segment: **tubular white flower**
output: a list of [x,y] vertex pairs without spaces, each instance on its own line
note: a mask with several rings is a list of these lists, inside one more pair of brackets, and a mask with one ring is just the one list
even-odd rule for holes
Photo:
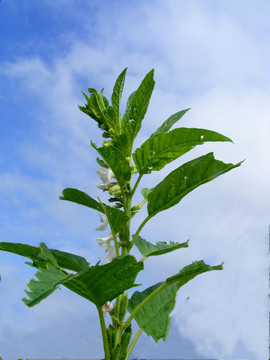
[[108,236],[103,238],[99,237],[96,238],[98,245],[101,246],[101,247],[106,249],[105,252],[108,252],[110,249],[111,248],[110,241],[113,240],[113,236],[111,232]]
[[98,169],[96,173],[97,173],[98,177],[99,176],[103,183],[101,184],[95,185],[99,188],[103,190],[107,190],[109,189],[109,185],[111,182],[114,175],[111,169],[109,168],[104,168],[102,167]]
[[97,228],[95,229],[98,231],[103,231],[107,230],[108,222],[108,220],[106,215],[101,215],[103,214],[98,213],[100,217],[100,221],[104,223],[103,224]]
[[109,301],[108,301],[102,306],[102,310],[103,312],[105,317],[106,317],[106,313],[111,311],[114,307],[113,303]]
[[109,263],[116,257],[116,253],[115,246],[114,244],[110,249],[109,253],[107,258],[100,257],[100,260],[102,260],[108,263]]

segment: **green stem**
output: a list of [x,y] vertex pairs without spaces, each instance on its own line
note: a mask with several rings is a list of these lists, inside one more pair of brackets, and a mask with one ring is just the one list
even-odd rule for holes
[[129,248],[131,249],[133,246],[140,232],[146,223],[150,220],[152,216],[148,216],[148,218],[147,216],[138,228],[134,236],[133,235],[133,239],[130,244]]
[[168,285],[166,282],[162,285],[147,297],[139,304],[131,314],[127,320],[122,328],[122,331],[124,331],[128,326],[139,311],[154,297],[161,291],[167,287]]
[[134,186],[134,189],[133,187],[131,194],[132,192],[132,196],[134,194],[136,190],[143,175],[144,174],[140,174]]
[[97,306],[97,308],[99,316],[100,324],[102,333],[103,341],[103,346],[105,355],[105,359],[103,360],[110,360],[110,352],[108,340],[107,333],[106,325],[105,324],[104,315],[102,311],[102,307],[101,306]]
[[137,342],[138,338],[139,338],[143,331],[143,329],[139,329],[135,336],[134,337],[127,351],[126,360],[129,358],[130,354],[132,351]]

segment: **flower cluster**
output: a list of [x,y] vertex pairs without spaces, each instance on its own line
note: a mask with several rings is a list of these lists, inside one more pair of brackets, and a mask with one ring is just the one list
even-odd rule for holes
[[[109,191],[117,187],[118,190],[119,184],[118,186],[117,182],[112,182],[114,175],[111,169],[109,168],[104,168],[102,167],[97,170],[97,175],[99,176],[103,183],[97,185],[98,188],[103,190],[104,191]],[[105,237],[98,237],[96,238],[98,245],[105,249],[105,253],[109,252],[108,253],[108,257],[106,258],[100,257],[100,259],[105,261],[108,263],[112,261],[116,256],[116,254],[115,245],[111,245],[111,241],[114,241],[113,237],[112,232]],[[101,225],[95,229],[98,231],[103,231],[107,230],[108,224],[108,220],[106,215],[99,214],[102,225]]]

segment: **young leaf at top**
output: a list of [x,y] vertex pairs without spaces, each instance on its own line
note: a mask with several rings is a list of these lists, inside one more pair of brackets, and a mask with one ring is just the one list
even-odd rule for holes
[[241,165],[241,162],[235,165],[233,164],[226,164],[214,158],[213,153],[209,153],[209,154],[199,157],[184,164],[172,172],[153,189],[148,198],[148,214],[152,217],[159,212],[169,208],[180,202],[180,200],[190,192],[199,186],[206,183],[223,174]]
[[152,137],[158,134],[159,133],[164,132],[168,132],[173,125],[179,120],[182,118],[185,113],[191,109],[192,108],[188,108],[188,109],[183,110],[176,113],[171,116],[150,136]]
[[170,314],[174,308],[176,299],[176,295],[179,288],[197,276],[205,272],[213,270],[222,270],[222,265],[212,266],[206,265],[202,260],[193,263],[185,267],[177,274],[169,278],[164,282],[159,283],[141,292],[138,291],[134,292],[128,304],[128,310],[130,314],[136,312],[136,308],[149,297],[149,301],[145,303],[143,307],[138,311],[134,317],[140,328],[142,328],[146,334],[152,336],[156,342],[162,338],[165,342],[170,326]]
[[[70,201],[96,210],[100,212],[104,213],[103,207],[97,201],[93,199],[87,194],[77,189],[68,188],[63,190],[62,195],[64,196],[58,197],[62,200]],[[127,223],[129,221],[129,217],[122,211],[118,209],[112,207],[105,204],[103,204],[106,209],[106,214],[113,220],[109,222],[112,224],[114,233],[118,233]]]
[[188,247],[188,241],[181,243],[169,242],[171,243],[162,242],[160,241],[155,244],[153,244],[138,236],[135,242],[135,245],[142,255],[146,258],[151,256],[155,256],[165,254],[173,251],[178,249]]
[[[132,147],[133,142],[141,127],[142,121],[146,113],[150,100],[155,83],[153,78],[154,70],[152,69],[145,77],[136,92],[129,99],[128,107],[125,114],[123,118],[121,130],[122,134],[122,141],[126,142],[125,146],[129,149],[124,153],[131,153]],[[127,138],[124,141],[123,138]]]
[[121,120],[120,111],[120,104],[123,90],[127,68],[125,68],[122,72],[117,79],[113,89],[112,98],[111,98],[113,109],[114,107],[116,117],[115,122],[116,120],[119,124],[119,129],[120,127]]
[[216,132],[203,129],[189,128],[178,128],[167,133],[161,132],[145,141],[134,153],[133,157],[136,167],[140,174],[149,174],[153,170],[157,171],[162,169],[166,165],[189,151],[198,145],[202,145],[204,142],[211,141],[226,141],[233,142],[228,138]]

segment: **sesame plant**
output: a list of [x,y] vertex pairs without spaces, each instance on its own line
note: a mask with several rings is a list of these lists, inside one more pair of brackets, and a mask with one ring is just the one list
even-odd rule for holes
[[[103,89],[99,92],[93,88],[88,88],[89,94],[83,94],[87,103],[79,108],[97,124],[102,133],[103,141],[98,145],[91,142],[92,148],[98,153],[97,162],[99,167],[97,173],[103,183],[96,186],[102,191],[103,202],[98,196],[96,200],[83,191],[72,188],[64,189],[59,199],[76,203],[98,212],[102,225],[95,230],[108,230],[107,237],[97,237],[97,242],[108,256],[99,259],[94,265],[90,265],[86,259],[77,255],[54,249],[50,249],[42,242],[39,247],[18,243],[0,242],[0,250],[7,251],[29,258],[28,264],[38,269],[35,279],[30,280],[24,301],[27,306],[32,307],[46,298],[62,285],[89,301],[96,307],[100,323],[103,342],[105,360],[127,360],[140,336],[144,332],[155,340],[166,339],[170,326],[170,315],[174,307],[178,290],[189,281],[201,274],[209,271],[222,269],[222,264],[212,266],[205,264],[202,259],[184,267],[174,275],[164,279],[148,288],[144,288],[129,295],[128,290],[138,286],[135,282],[138,274],[143,270],[145,261],[154,256],[160,256],[189,246],[187,242],[169,242],[161,241],[154,243],[152,239],[145,240],[141,235],[143,228],[153,217],[177,204],[189,193],[198,187],[235,168],[241,164],[227,164],[215,158],[212,152],[187,162],[176,168],[151,189],[143,188],[139,190],[139,186],[143,177],[153,176],[165,166],[197,146],[210,141],[232,142],[229,138],[213,131],[197,128],[189,128],[181,127],[170,130],[173,126],[189,109],[182,110],[172,115],[157,128],[146,141],[134,150],[133,145],[146,113],[154,86],[154,69],[147,74],[136,91],[128,97],[125,113],[121,116],[120,105],[126,74],[126,68],[116,80],[111,97],[111,105],[103,93]],[[143,206],[147,208],[147,214],[137,229],[133,229],[133,219]],[[140,329],[132,336],[132,324],[135,320]],[[141,254],[139,261],[132,254],[135,246]],[[139,203],[134,203],[135,192],[137,200],[141,195]]]

